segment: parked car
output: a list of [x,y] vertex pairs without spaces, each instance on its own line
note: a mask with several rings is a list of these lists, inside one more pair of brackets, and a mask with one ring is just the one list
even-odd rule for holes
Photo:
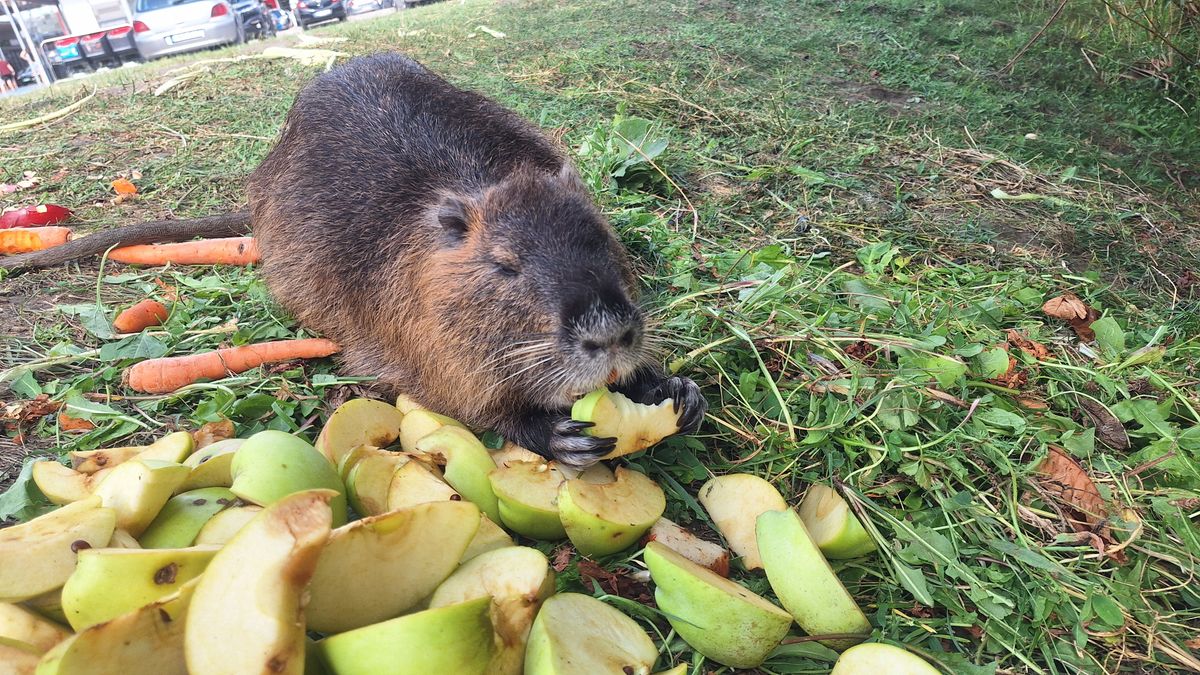
[[270,9],[260,0],[230,0],[233,8],[240,21],[241,41],[253,39],[273,37],[276,33],[274,22],[270,15]]
[[310,25],[333,20],[344,21],[348,18],[345,0],[299,0],[296,5],[298,22],[302,29],[307,29]]
[[37,81],[34,71],[33,66],[29,65],[19,71],[16,75],[17,85],[20,86],[35,84]]
[[270,9],[270,15],[276,31],[283,31],[291,28],[294,24],[290,13],[278,8]]
[[384,8],[384,0],[346,0],[349,4],[349,13],[353,15],[361,13],[380,10]]
[[134,26],[135,40],[139,53],[147,60],[168,55],[237,43],[245,39],[236,15],[227,0],[134,0]]

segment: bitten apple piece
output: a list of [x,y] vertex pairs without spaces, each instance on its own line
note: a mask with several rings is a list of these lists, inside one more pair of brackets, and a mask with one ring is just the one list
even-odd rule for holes
[[467,602],[418,612],[329,637],[317,643],[330,669],[338,675],[435,675],[485,675],[494,652],[493,629],[489,618],[490,598],[479,598]]
[[59,588],[74,571],[78,550],[106,545],[115,530],[117,517],[113,509],[101,506],[100,497],[90,497],[60,508],[26,522],[0,529],[0,601],[17,601],[32,598]]
[[852,512],[848,505],[833,488],[815,483],[809,489],[798,509],[799,515],[814,542],[827,559],[848,559],[863,556],[876,550],[875,543]]
[[729,552],[722,546],[702,539],[672,521],[661,517],[651,528],[644,541],[657,541],[697,564],[707,568],[723,577],[729,577]]
[[112,469],[104,469],[91,474],[81,473],[52,460],[34,461],[31,474],[34,482],[42,493],[54,504],[64,505],[84,499],[92,494],[98,485],[111,473]]
[[361,446],[350,453],[359,453],[344,475],[349,503],[356,513],[366,516],[377,515],[387,512],[387,502],[389,490],[396,471],[410,461],[410,456],[369,446]]
[[145,446],[122,446],[118,447],[79,451],[72,451],[68,453],[71,460],[71,468],[75,471],[85,474],[92,474],[107,468],[112,468],[132,458],[145,449]]
[[600,556],[609,555],[627,548],[643,536],[661,516],[666,506],[665,496],[661,488],[644,474],[621,467],[616,469],[614,483],[596,484],[577,479],[565,481],[559,488],[558,509],[561,522],[568,537],[580,553],[587,556]]
[[500,519],[498,501],[489,481],[488,475],[495,465],[487,449],[470,431],[454,426],[444,426],[416,441],[414,455],[443,468],[443,479],[461,495],[478,506],[481,511],[494,521]]
[[130,459],[146,459],[177,463],[181,462],[193,452],[195,446],[192,436],[186,432],[174,432],[146,446],[128,446],[113,448],[71,452],[72,468],[82,473],[93,473],[108,468],[112,468]]
[[80,551],[76,568],[63,587],[61,599],[63,611],[73,629],[79,631],[114,618],[167,596],[201,574],[217,551],[217,546],[172,549],[92,549]]
[[136,537],[140,536],[166,503],[175,489],[187,477],[189,470],[180,464],[156,460],[133,459],[119,465],[96,487],[94,494],[102,499],[103,505],[116,511],[118,527]]
[[429,503],[359,520],[333,531],[321,555],[309,587],[310,598],[306,611],[309,629],[327,633],[340,633],[394,617],[410,609],[427,597],[454,571],[481,523],[478,508],[467,501],[444,501]]
[[566,537],[566,532],[559,517],[557,502],[560,486],[565,480],[561,473],[552,464],[522,462],[512,462],[508,466],[495,468],[488,476],[499,501],[499,513],[504,526],[522,535],[541,540],[559,540]]
[[697,651],[710,659],[735,668],[755,668],[780,644],[792,624],[792,616],[775,605],[738,584],[694,563],[658,542],[651,542],[645,547],[644,558],[656,587],[655,596],[656,602],[678,634]]
[[547,459],[525,448],[508,441],[507,440],[499,450],[491,451],[490,455],[495,465],[502,468],[514,462],[519,462],[546,463]]
[[344,524],[347,518],[347,505],[344,485],[333,464],[304,439],[281,431],[267,430],[256,433],[245,441],[235,453],[231,468],[233,481],[230,488],[234,494],[246,501],[265,507],[290,494],[308,489],[329,489],[337,493],[330,505],[333,513],[334,527]]
[[181,548],[191,546],[199,532],[212,517],[237,502],[237,497],[226,487],[209,487],[181,493],[169,499],[140,537],[141,546],[148,549],[161,548]]
[[577,421],[593,423],[584,432],[595,437],[617,439],[613,450],[601,459],[611,459],[643,450],[678,432],[678,414],[675,410],[673,399],[667,399],[655,405],[638,404],[619,393],[601,387],[573,403],[571,417]]
[[487,670],[488,675],[518,675],[522,674],[527,637],[541,603],[555,591],[555,576],[545,555],[535,549],[515,546],[483,553],[464,564],[439,586],[430,599],[429,608],[448,606],[482,597],[492,597],[491,620],[495,634],[495,653]]
[[514,545],[513,539],[505,530],[485,516],[481,514],[479,529],[461,558],[460,563],[465,562],[479,555],[489,551]]
[[303,596],[331,529],[333,491],[311,490],[286,495],[266,508],[219,551],[200,578],[185,623],[185,650],[188,672],[198,674],[250,675],[260,673],[300,675],[304,670],[305,636]]
[[763,512],[788,509],[787,504],[782,496],[769,482],[750,474],[737,473],[714,477],[701,487],[697,497],[708,513],[718,531],[737,555],[741,557],[743,566],[748,570],[762,568],[762,563],[758,548],[755,530],[757,517]]
[[412,460],[397,468],[388,487],[387,504],[387,511],[392,511],[425,503],[440,501],[461,501],[461,496],[441,478],[441,471],[419,460]]
[[263,507],[255,505],[239,505],[230,507],[213,516],[199,531],[193,544],[197,546],[212,545],[223,545],[230,540],[262,511]]
[[232,483],[231,467],[236,452],[246,440],[233,438],[216,442],[199,450],[185,459],[183,464],[190,469],[188,477],[177,489],[179,493],[207,487],[229,487]]
[[398,439],[404,414],[394,406],[372,399],[359,398],[347,401],[338,407],[330,417],[316,439],[315,448],[336,466],[344,455],[360,445],[369,445],[382,448],[392,444]]
[[418,440],[444,426],[453,426],[466,429],[463,424],[452,418],[424,409],[417,409],[405,414],[400,426],[399,440],[402,448],[406,452],[415,452]]
[[39,662],[41,658],[41,654],[37,649],[26,643],[0,636],[0,672],[4,675],[33,675],[36,671]]
[[843,652],[834,665],[830,675],[940,675],[940,671],[923,659],[908,651],[894,646],[880,643],[866,643],[852,647]]
[[31,646],[40,655],[71,635],[70,631],[58,624],[24,607],[7,603],[0,603],[0,637]]
[[413,398],[405,394],[401,394],[396,397],[395,406],[402,414],[407,414],[415,410],[425,410],[426,408],[419,403]]
[[644,630],[632,619],[610,606],[589,596],[576,593],[560,593],[545,600],[532,626],[525,656],[525,675],[594,675],[602,673],[624,673],[630,675],[649,675],[659,652]]
[[782,604],[809,635],[846,634],[862,634],[864,638],[828,640],[821,641],[832,649],[844,649],[862,641],[871,631],[871,625],[810,537],[798,515],[791,509],[761,513],[757,522],[757,540],[767,578]]
[[198,580],[192,580],[164,598],[103,623],[95,625],[62,642],[45,654],[37,670],[37,675],[87,675],[103,673],[126,675],[188,675],[184,654],[184,620]]

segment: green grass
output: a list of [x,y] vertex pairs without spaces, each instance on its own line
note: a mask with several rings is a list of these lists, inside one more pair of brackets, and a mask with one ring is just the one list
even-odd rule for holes
[[[704,531],[711,527],[693,495],[708,476],[745,470],[768,478],[792,501],[812,482],[838,479],[883,546],[880,554],[835,566],[884,639],[919,650],[951,672],[1187,672],[1199,667],[1200,596],[1193,581],[1200,552],[1200,396],[1200,304],[1195,287],[1200,136],[1195,100],[1167,100],[1153,82],[1117,80],[1121,48],[1098,33],[1086,45],[1110,55],[1096,74],[1080,54],[1078,22],[1053,26],[1007,77],[996,74],[1046,18],[1049,7],[1027,2],[795,2],[561,3],[541,1],[448,3],[314,32],[351,39],[333,47],[355,54],[390,48],[409,52],[452,80],[494,96],[562,138],[640,265],[654,319],[673,340],[663,362],[702,384],[711,415],[696,438],[672,439],[634,461],[668,490],[668,516]],[[62,432],[53,415],[12,426],[0,449],[11,481],[22,456],[113,445],[229,417],[241,435],[272,427],[313,436],[335,404],[357,390],[329,362],[254,372],[159,397],[126,397],[119,371],[139,358],[301,334],[250,270],[228,269],[137,270],[83,260],[79,265],[6,279],[0,286],[0,318],[11,403],[45,393],[98,425],[88,434]],[[218,63],[205,75],[159,98],[150,94],[170,69],[202,55],[97,78],[102,93],[68,120],[0,138],[0,182],[33,170],[45,179],[36,192],[6,197],[75,205],[83,228],[221,212],[244,203],[243,179],[267,150],[293,95],[318,69],[284,61]],[[1066,448],[1091,475],[1111,509],[1115,558],[1075,531],[1035,470],[1050,444]],[[181,298],[164,330],[117,342],[106,331],[106,316],[125,302],[162,291],[156,280],[178,287]],[[573,559],[561,586],[595,593],[643,619],[663,647],[660,667],[687,660],[693,673],[721,672],[675,637],[655,611],[580,580]],[[1069,289],[1110,318],[1098,344],[1082,346],[1065,325],[1041,314],[1043,301]],[[1012,350],[1025,379],[1016,390],[987,381],[987,360],[1011,329],[1047,345],[1053,357],[1040,362]],[[831,653],[800,641],[783,648],[760,669],[767,673],[827,673]],[[81,86],[70,85],[37,97],[0,102],[3,120],[33,116],[77,99]],[[107,182],[137,169],[139,200],[113,207]],[[1123,421],[1131,447],[1116,449],[1095,434],[1096,416]],[[28,516],[36,506],[22,484],[0,500],[0,516]],[[600,561],[613,572],[638,570],[640,558],[632,553]],[[762,575],[737,574],[752,590],[771,594]],[[1133,355],[1144,346],[1164,347],[1158,360],[1143,363]],[[506,33],[501,40],[477,29],[480,24]],[[996,199],[993,191],[1036,198]]]

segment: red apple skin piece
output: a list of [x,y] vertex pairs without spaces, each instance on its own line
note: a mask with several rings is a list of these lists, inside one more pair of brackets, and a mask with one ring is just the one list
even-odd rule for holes
[[72,215],[70,210],[54,204],[42,204],[20,208],[0,214],[0,229],[52,225],[65,221]]

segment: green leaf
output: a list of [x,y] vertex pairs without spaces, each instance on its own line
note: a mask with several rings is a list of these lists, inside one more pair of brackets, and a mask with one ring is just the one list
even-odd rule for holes
[[1025,431],[1027,424],[1024,418],[1014,413],[998,408],[989,408],[975,414],[975,419],[992,428],[1008,431],[1013,435],[1020,435]]
[[929,591],[926,579],[922,571],[897,560],[894,564],[898,580],[913,596],[916,601],[925,606],[934,606],[934,601]]
[[892,308],[886,292],[872,287],[858,279],[850,279],[842,283],[843,292],[849,296],[847,301],[850,306],[864,310],[880,310],[885,314],[891,314]]
[[877,417],[883,425],[892,430],[900,430],[915,425],[920,419],[917,400],[906,391],[901,390],[886,393],[877,405]]
[[34,462],[44,458],[27,457],[24,462],[21,471],[11,486],[0,495],[0,523],[10,519],[25,521],[37,516],[53,507],[40,493],[32,480],[32,466]]
[[1106,595],[1094,595],[1091,597],[1092,603],[1092,607],[1095,612],[1096,616],[1110,626],[1119,627],[1123,625],[1125,620],[1119,605]]
[[120,359],[140,359],[157,358],[167,354],[168,346],[160,340],[144,332],[115,342],[107,343],[101,347],[99,359],[103,361],[112,361]]
[[1091,328],[1096,336],[1096,342],[1101,349],[1110,358],[1117,356],[1125,351],[1125,333],[1116,320],[1108,316],[1106,316],[1093,322]]
[[1009,355],[1007,350],[1002,348],[997,347],[983,351],[975,360],[977,365],[977,375],[985,379],[990,379],[1002,376],[1008,371],[1009,363]]
[[967,373],[967,365],[962,361],[949,357],[938,355],[902,350],[900,361],[902,367],[916,368],[934,377],[940,387],[947,389],[952,387]]
[[1064,433],[1060,439],[1061,444],[1067,449],[1077,456],[1084,457],[1091,455],[1095,449],[1095,427],[1089,427],[1082,431],[1071,430]]
[[92,335],[103,340],[112,339],[115,335],[112,328],[111,321],[106,312],[100,307],[92,302],[83,304],[63,305],[56,307],[63,313],[79,317],[81,325]]
[[64,399],[64,406],[71,416],[92,421],[119,418],[126,418],[126,415],[111,407],[94,401],[86,400],[78,391],[73,391]]
[[27,399],[32,399],[44,392],[36,380],[32,371],[26,370],[9,384],[13,391]]
[[781,645],[768,655],[768,660],[778,658],[804,658],[827,662],[835,662],[839,657],[837,652],[817,642],[805,642]]

